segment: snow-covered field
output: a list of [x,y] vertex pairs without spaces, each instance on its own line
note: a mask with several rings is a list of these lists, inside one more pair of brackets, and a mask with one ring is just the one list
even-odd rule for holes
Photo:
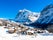
[[40,34],[37,34],[37,36],[33,36],[25,35],[19,35],[15,33],[14,34],[10,34],[6,32],[8,30],[2,27],[4,26],[0,27],[0,40],[53,40],[53,34],[52,36],[50,35],[44,36]]

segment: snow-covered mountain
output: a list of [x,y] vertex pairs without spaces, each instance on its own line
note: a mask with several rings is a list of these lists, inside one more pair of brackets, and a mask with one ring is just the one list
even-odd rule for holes
[[[40,16],[38,19],[38,20],[31,24],[29,25],[32,25],[36,27],[43,28],[43,29],[48,27],[48,25],[52,25],[53,25],[53,4],[51,4],[47,6],[41,11]],[[52,27],[53,27],[53,26],[52,26]]]
[[16,16],[15,19],[16,22],[25,23],[23,24],[27,23],[25,24],[31,23],[35,21],[39,18],[40,14],[39,13],[28,11],[30,10],[22,9],[24,10],[19,10],[19,11]]

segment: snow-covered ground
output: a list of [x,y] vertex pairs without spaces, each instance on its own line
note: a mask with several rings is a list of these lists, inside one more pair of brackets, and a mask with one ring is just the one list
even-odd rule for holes
[[50,35],[44,36],[40,34],[37,34],[37,36],[33,36],[25,35],[19,35],[15,33],[14,34],[10,34],[5,31],[9,30],[2,27],[5,27],[3,26],[1,27],[0,28],[0,40],[53,40],[53,34],[52,36]]

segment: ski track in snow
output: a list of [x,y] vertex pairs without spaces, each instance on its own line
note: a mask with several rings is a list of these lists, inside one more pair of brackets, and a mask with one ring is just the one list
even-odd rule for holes
[[10,34],[6,32],[8,30],[3,28],[4,27],[0,27],[0,40],[53,40],[53,36],[43,36],[39,34],[37,36],[33,36],[25,35],[20,35],[13,33],[15,34]]

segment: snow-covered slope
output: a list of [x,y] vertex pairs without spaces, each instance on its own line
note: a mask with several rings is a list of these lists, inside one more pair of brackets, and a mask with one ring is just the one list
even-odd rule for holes
[[21,35],[17,34],[13,33],[15,34],[10,34],[6,32],[8,30],[4,28],[3,27],[5,26],[0,26],[0,40],[53,40],[53,35],[51,36],[52,35],[45,36],[44,37],[42,33],[42,35],[38,34],[35,36],[31,35],[33,36],[29,35]]

